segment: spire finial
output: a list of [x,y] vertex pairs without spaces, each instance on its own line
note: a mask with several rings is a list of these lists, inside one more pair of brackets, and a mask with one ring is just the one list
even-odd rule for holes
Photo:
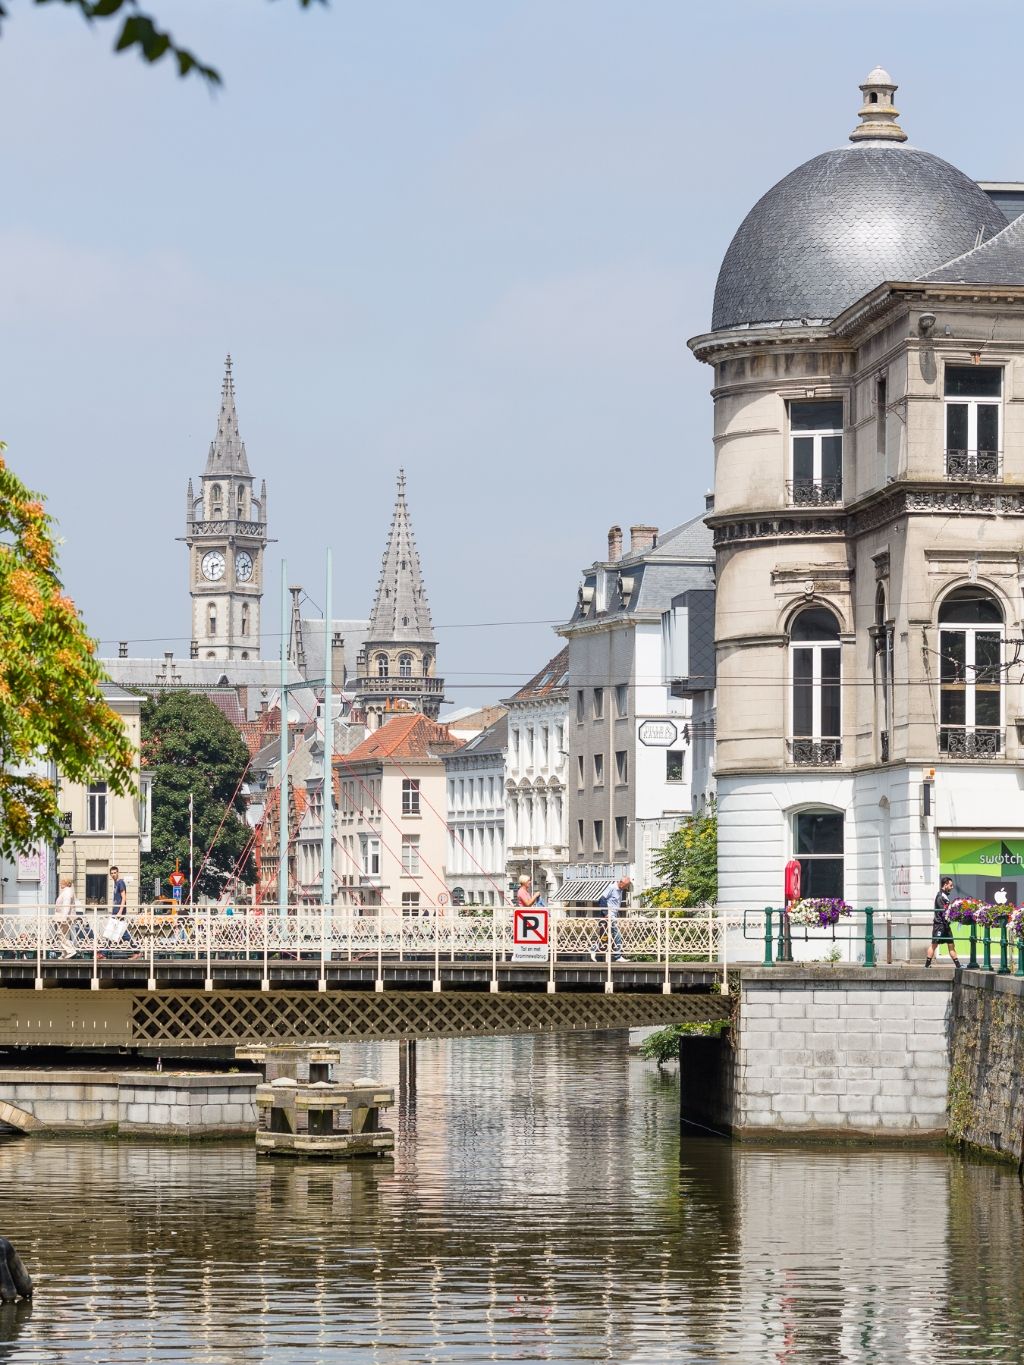
[[400,468],[398,472],[397,483],[397,490],[399,498],[404,498],[405,494],[406,478],[404,468]]
[[868,141],[907,142],[907,135],[897,122],[899,115],[892,102],[897,86],[884,68],[876,66],[859,87],[863,94],[863,103],[859,112],[860,122],[850,135],[849,140],[853,142]]

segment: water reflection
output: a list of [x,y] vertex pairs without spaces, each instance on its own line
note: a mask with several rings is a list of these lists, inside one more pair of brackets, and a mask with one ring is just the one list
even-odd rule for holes
[[[621,1034],[419,1043],[415,1103],[402,1103],[394,1161],[337,1165],[258,1162],[248,1144],[207,1147],[15,1140],[0,1144],[2,1224],[37,1280],[36,1304],[0,1315],[0,1361],[134,1362],[434,1362],[505,1361],[782,1362],[844,1365],[1018,1362],[1024,1303],[1018,1252],[1023,1231],[1020,1187],[1007,1168],[964,1163],[941,1152],[752,1149],[678,1137],[675,1082],[626,1055]],[[398,1047],[367,1045],[347,1052],[344,1071],[398,1081]]]

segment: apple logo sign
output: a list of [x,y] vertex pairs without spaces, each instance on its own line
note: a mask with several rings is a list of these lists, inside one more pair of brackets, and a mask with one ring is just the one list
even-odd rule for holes
[[993,898],[995,904],[1000,905],[1005,905],[1007,902],[1007,893],[1004,887],[1000,887],[996,892]]

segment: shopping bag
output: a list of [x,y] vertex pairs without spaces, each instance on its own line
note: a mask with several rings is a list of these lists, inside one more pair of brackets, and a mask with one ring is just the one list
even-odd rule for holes
[[118,943],[124,936],[126,929],[125,922],[123,918],[114,915],[110,916],[103,929],[102,937],[105,941],[113,943]]

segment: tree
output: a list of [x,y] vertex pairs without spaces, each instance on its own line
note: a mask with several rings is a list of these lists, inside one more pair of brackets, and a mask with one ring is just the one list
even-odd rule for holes
[[95,648],[71,599],[64,594],[58,576],[51,518],[46,514],[41,497],[28,489],[6,465],[2,453],[7,447],[0,441],[0,853],[8,857],[42,842],[52,843],[61,835],[58,797],[53,782],[38,773],[39,767],[54,763],[63,779],[78,783],[104,780],[117,794],[133,793],[134,752],[120,719],[105,702],[99,684],[106,678],[94,655]]
[[[187,874],[189,850],[189,799],[192,795],[196,885],[192,896],[218,896],[244,854],[252,832],[244,821],[240,786],[249,762],[249,753],[240,735],[213,702],[198,692],[168,692],[142,703],[142,765],[153,774],[152,851],[142,858],[142,880],[147,888],[157,876],[164,886],[177,861]],[[253,881],[252,861],[247,858],[237,874],[242,881]]]
[[[193,72],[205,79],[210,86],[221,85],[221,76],[216,69],[200,60],[190,51],[176,43],[169,32],[159,27],[155,19],[139,9],[138,0],[61,0],[65,4],[77,9],[88,22],[112,20],[120,17],[123,21],[115,44],[115,51],[120,52],[135,47],[146,62],[154,63],[169,54],[177,63],[179,75],[184,76]],[[298,0],[301,8],[309,8],[315,3],[326,4],[328,0]],[[7,0],[0,0],[0,21],[8,17]],[[34,0],[39,5],[49,0]]]
[[715,904],[717,897],[717,810],[713,800],[697,814],[687,817],[680,829],[670,835],[663,846],[653,856],[654,867],[661,884],[644,892],[642,898],[646,904],[663,908],[688,908]]

